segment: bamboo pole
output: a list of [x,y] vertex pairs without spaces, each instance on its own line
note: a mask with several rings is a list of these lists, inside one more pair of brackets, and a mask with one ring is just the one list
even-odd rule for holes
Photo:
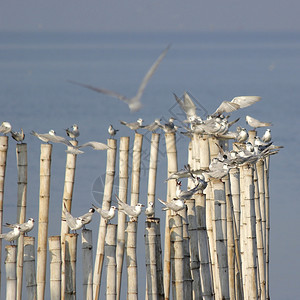
[[219,140],[215,137],[213,136],[208,138],[209,140],[210,159],[211,161],[212,159],[217,157],[219,153],[219,149],[217,145],[218,144],[219,146]]
[[[194,163],[193,152],[193,137],[192,137],[189,143],[188,150],[188,163],[192,169],[195,169]],[[189,189],[193,188],[194,184],[193,180],[190,176],[188,179],[187,187],[188,191]]]
[[227,256],[228,254],[227,249],[227,245],[226,228],[224,228],[224,220],[226,220],[226,205],[225,188],[224,183],[217,179],[213,179],[212,181],[214,196],[214,207],[213,205],[214,213],[214,226],[215,232],[214,234],[216,242],[217,263],[218,267],[218,277],[220,292],[222,299],[230,299],[229,290],[228,265]]
[[[8,145],[8,136],[0,136],[0,234],[2,233],[3,215],[3,211],[4,191],[5,175]],[[2,239],[0,239],[0,261],[2,261]],[[1,285],[2,287],[1,280],[1,263],[0,266],[0,296],[1,294]]]
[[61,237],[59,236],[50,236],[48,239],[49,244],[50,264],[50,292],[51,300],[60,300],[61,298],[61,263],[62,265],[61,256]]
[[38,238],[37,261],[37,293],[38,299],[44,299],[45,294],[46,274],[47,248],[48,224],[49,211],[50,189],[51,163],[52,144],[41,144],[40,167],[40,185],[39,208],[39,215]]
[[[164,257],[164,286],[165,300],[169,300],[170,296],[170,283],[171,263],[171,259],[170,236],[170,231],[168,221],[165,224],[165,234]],[[178,168],[177,165],[177,156],[176,141],[176,137],[175,133],[165,133],[165,139],[167,156],[168,164],[168,172],[167,177],[169,177],[172,173],[176,172]],[[169,180],[167,186],[167,201],[171,201],[176,194],[176,182],[173,180]],[[166,213],[166,219],[167,221],[171,213],[169,209]]]
[[88,229],[83,229],[82,232],[82,258],[83,290],[83,299],[90,300],[94,299],[93,298],[93,281],[92,283],[93,277],[93,253],[92,248],[93,250],[92,237],[92,231]]
[[190,267],[192,278],[192,299],[203,299],[201,290],[202,290],[200,274],[200,261],[199,257],[198,238],[197,225],[196,221],[195,204],[195,199],[191,199],[184,201],[187,206],[188,229],[190,242]]
[[160,219],[154,219],[156,220],[151,222],[155,224],[156,240],[156,263],[157,279],[158,299],[159,300],[163,300],[165,299],[164,294],[163,267],[162,258],[161,238],[160,229]]
[[180,299],[184,299],[185,295],[184,294],[184,264],[183,241],[183,236],[182,219],[180,215],[174,215],[169,217],[170,235],[171,245],[171,249],[172,283],[172,291],[173,299],[179,300]]
[[145,226],[145,235],[144,233],[145,241],[145,253],[146,269],[147,291],[147,296],[149,300],[154,300],[158,299],[158,283],[157,272],[156,241],[156,229],[155,222],[150,221],[146,219]]
[[37,298],[37,291],[35,267],[35,238],[26,236],[25,238],[24,236],[24,268],[26,284],[27,292],[27,299],[36,300]]
[[[64,216],[63,212],[64,210],[64,205],[68,211],[71,212],[71,209],[73,193],[75,177],[76,160],[77,156],[76,154],[67,153],[66,160],[65,176],[63,196],[62,203],[62,220],[66,217]],[[69,233],[69,228],[67,222],[61,220],[61,252],[62,250],[61,257],[62,261],[61,268],[61,299],[63,300],[65,296],[66,281],[65,280],[65,235]],[[70,141],[72,145],[77,146],[78,142],[75,140]],[[68,150],[72,149],[68,145]]]
[[[24,143],[20,144],[16,144],[16,151],[17,163],[18,177],[17,210],[17,223],[21,224],[25,222],[26,214],[27,192],[27,144]],[[17,299],[20,300],[22,299],[22,292],[23,274],[24,240],[24,233],[21,233],[18,242],[17,265]]]
[[107,227],[107,232],[105,240],[105,248],[106,260],[107,276],[106,299],[109,300],[115,300],[116,298],[116,241],[117,225],[115,224],[108,224]]
[[133,221],[129,221],[127,224],[126,232],[125,237],[126,241],[126,245],[127,267],[127,278],[129,279],[127,282],[127,300],[137,300],[138,298],[138,289],[137,266],[136,248],[137,228],[137,222]]
[[69,300],[70,299],[76,299],[76,267],[77,245],[77,238],[78,234],[74,233],[76,234],[67,234],[65,237],[65,274],[66,282],[65,299]]
[[6,253],[5,265],[6,273],[6,298],[7,300],[11,300],[16,299],[16,295],[17,289],[16,290],[17,285],[16,268],[17,250],[17,246],[13,245],[8,245],[5,247]]
[[256,258],[257,254],[256,243],[256,225],[254,197],[253,171],[252,166],[243,166],[244,180],[245,206],[246,228],[247,236],[246,234],[247,242],[247,253],[246,257],[247,259],[246,263],[247,279],[245,285],[245,289],[247,292],[247,299],[257,299],[257,273]]
[[[102,204],[102,208],[108,210],[110,207],[114,181],[115,169],[116,155],[117,141],[114,139],[108,139],[106,144],[110,147],[107,151],[107,155],[106,174],[104,192]],[[97,300],[99,296],[100,290],[101,279],[103,263],[104,256],[104,252],[106,229],[106,222],[104,218],[101,218],[99,226],[97,247],[96,254],[94,271],[93,280],[93,296],[95,300]]]
[[151,142],[150,156],[149,167],[148,188],[148,196],[147,198],[148,204],[151,202],[155,204],[155,195],[156,185],[157,165],[158,154],[159,144],[160,134],[154,133],[152,133]]
[[[129,145],[129,137],[120,137],[119,164],[119,197],[123,202],[127,203],[128,178],[128,167]],[[117,284],[116,288],[117,296],[117,300],[120,300],[121,290],[121,284],[123,265],[124,254],[125,242],[125,223],[126,217],[124,213],[119,213],[118,216],[117,239],[116,257],[117,267]]]

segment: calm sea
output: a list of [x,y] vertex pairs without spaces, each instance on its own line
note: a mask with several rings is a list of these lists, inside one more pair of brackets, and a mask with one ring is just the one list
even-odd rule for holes
[[[108,138],[107,127],[112,124],[119,129],[118,136],[130,136],[133,140],[133,133],[120,124],[119,120],[134,121],[141,116],[147,124],[160,117],[166,120],[172,115],[180,119],[184,117],[175,103],[172,92],[182,96],[184,91],[190,92],[196,100],[200,114],[212,113],[222,101],[241,95],[262,95],[261,102],[232,115],[232,119],[240,115],[239,125],[246,127],[244,117],[248,114],[260,120],[273,122],[272,132],[274,144],[286,146],[277,156],[272,157],[270,174],[271,202],[271,299],[297,299],[300,293],[298,281],[300,264],[296,256],[300,252],[299,231],[299,157],[300,73],[300,33],[246,33],[116,34],[25,33],[0,33],[0,121],[9,121],[15,130],[24,129],[28,146],[28,199],[27,216],[38,220],[40,141],[29,134],[32,129],[43,134],[53,128],[58,135],[64,135],[64,129],[75,123],[80,127],[80,143],[92,140],[103,142]],[[92,203],[101,203],[107,153],[86,149],[84,155],[78,156],[72,212],[78,216],[88,210]],[[118,101],[71,84],[66,80],[73,80],[117,91],[128,96],[134,95],[145,73],[164,48],[171,43],[171,48],[147,86],[142,101],[144,106],[140,112],[131,114],[126,106]],[[64,145],[53,145],[49,236],[60,234],[60,219],[66,154]],[[4,222],[16,222],[17,176],[15,152],[15,142],[10,138],[5,186]],[[140,202],[146,203],[150,134],[145,134],[141,171]],[[166,163],[164,137],[160,142],[157,196],[164,199],[166,191]],[[145,218],[141,215],[139,225],[139,287],[140,299],[144,297],[145,276],[143,224]],[[178,164],[180,168],[187,163],[187,138],[178,135]],[[95,248],[99,216],[95,215],[93,221],[89,227],[94,230],[94,240]],[[78,299],[82,297],[80,274],[77,285]],[[2,295],[4,295],[4,281],[5,271],[2,275]],[[156,215],[163,217],[159,203]],[[123,287],[123,299],[125,299],[126,285],[124,280]],[[80,250],[77,269],[81,270]],[[32,234],[37,237],[37,225]],[[102,299],[105,292],[102,287]],[[260,136],[264,130],[259,130]]]

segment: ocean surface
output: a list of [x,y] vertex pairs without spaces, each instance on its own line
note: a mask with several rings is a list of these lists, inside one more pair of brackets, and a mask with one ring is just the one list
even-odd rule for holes
[[[201,115],[213,112],[223,100],[228,100],[241,95],[258,95],[262,97],[261,101],[252,106],[232,114],[231,120],[241,117],[238,125],[251,129],[245,124],[245,116],[250,115],[260,120],[273,122],[272,131],[274,144],[285,146],[278,155],[271,157],[270,182],[271,209],[270,278],[270,292],[272,299],[298,299],[300,292],[299,278],[300,262],[298,257],[300,250],[299,230],[300,226],[299,176],[300,54],[300,33],[166,33],[162,34],[148,33],[133,34],[61,33],[10,33],[0,32],[0,122],[9,121],[15,130],[24,129],[28,146],[28,173],[27,216],[38,220],[40,141],[30,134],[31,129],[43,134],[53,128],[58,135],[65,135],[64,129],[76,123],[80,130],[79,144],[92,140],[103,142],[109,137],[107,130],[110,123],[119,129],[117,136],[130,136],[132,145],[134,133],[120,124],[119,120],[131,122],[141,117],[147,124],[160,117],[166,120],[172,115],[181,121],[184,117],[174,99],[173,92],[180,96],[187,90],[195,98]],[[84,154],[78,156],[73,200],[72,213],[76,216],[85,213],[93,203],[101,204],[106,162],[106,153],[86,148]],[[128,107],[119,101],[72,84],[66,80],[72,80],[114,90],[130,97],[134,95],[145,73],[161,52],[170,43],[171,48],[151,79],[142,98],[143,108],[139,113],[130,113]],[[60,220],[66,159],[65,146],[56,143],[53,147],[52,164],[49,235],[60,235]],[[17,173],[14,140],[10,139],[5,183],[4,222],[15,222],[17,207]],[[145,217],[141,214],[138,234],[139,298],[143,300],[145,291],[144,228]],[[140,202],[146,204],[149,156],[149,141],[151,137],[149,133],[144,136],[141,171]],[[166,160],[164,139],[162,134],[160,142],[157,197],[164,198],[166,193]],[[177,134],[178,165],[181,169],[187,162],[187,152],[188,138]],[[77,296],[82,299],[81,278],[81,253],[79,236]],[[87,227],[93,229],[95,253],[99,216],[95,213],[93,222]],[[5,292],[4,249],[3,251],[1,297]],[[157,216],[162,218],[161,228],[164,228],[164,215],[158,202],[156,208]],[[126,298],[126,279],[123,283],[122,300]],[[101,291],[101,300],[105,294],[105,279]],[[31,233],[37,237],[38,225]],[[265,130],[261,129],[257,131],[261,136]],[[46,293],[50,295],[48,283]]]

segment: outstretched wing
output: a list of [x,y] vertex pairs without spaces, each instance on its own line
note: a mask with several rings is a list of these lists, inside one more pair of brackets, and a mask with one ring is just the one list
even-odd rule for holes
[[239,108],[244,108],[249,106],[261,100],[261,97],[259,96],[239,96],[232,99],[231,102],[234,103],[238,104],[241,107]]

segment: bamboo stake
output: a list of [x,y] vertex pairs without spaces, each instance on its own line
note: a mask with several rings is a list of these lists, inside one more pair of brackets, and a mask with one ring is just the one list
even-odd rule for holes
[[182,219],[180,215],[175,215],[169,217],[170,235],[171,244],[172,278],[172,291],[173,299],[179,300],[180,299],[184,299],[185,295],[184,294],[184,264],[183,241],[183,236]]
[[94,299],[93,298],[93,256],[92,231],[88,229],[83,229],[82,232],[82,254],[83,286],[83,299],[90,300]]
[[[188,150],[188,163],[192,169],[195,169],[193,154],[193,136],[189,143]],[[187,188],[188,190],[192,188],[193,188],[194,184],[192,178],[189,177],[188,179]]]
[[25,238],[24,236],[24,268],[26,284],[27,292],[27,299],[29,299],[36,300],[37,298],[36,280],[35,265],[35,238],[26,236]]
[[150,156],[149,167],[148,189],[148,205],[150,201],[151,202],[155,204],[155,196],[156,184],[157,164],[158,154],[159,144],[160,134],[154,133],[152,133],[151,142]]
[[159,300],[163,300],[165,299],[164,294],[164,288],[163,273],[162,254],[161,242],[160,225],[160,219],[155,219],[155,221],[151,223],[153,223],[155,224],[156,240],[156,263],[157,279],[158,299]]
[[17,246],[13,245],[8,245],[5,247],[6,253],[5,265],[6,273],[6,298],[7,300],[11,300],[16,299],[16,294],[17,288],[16,290],[17,285],[16,268],[17,248]]
[[[128,167],[129,145],[129,137],[120,137],[119,172],[119,197],[123,202],[127,203],[128,178]],[[126,217],[124,213],[119,213],[118,216],[117,239],[116,257],[117,265],[117,284],[116,288],[117,294],[117,300],[120,300],[121,290],[121,281],[122,277],[123,263],[125,243],[125,223]]]
[[215,230],[216,248],[217,258],[219,282],[220,286],[220,291],[222,299],[230,299],[229,290],[228,265],[227,256],[227,247],[226,228],[224,228],[224,224],[223,220],[226,219],[226,211],[225,200],[226,202],[225,193],[225,188],[224,183],[219,180],[213,179],[212,181],[214,196],[214,207],[213,205],[214,213],[214,224]]
[[[165,234],[164,257],[164,286],[165,300],[169,300],[170,294],[170,283],[171,263],[171,259],[170,236],[170,231],[168,221],[165,224]],[[165,139],[167,156],[168,164],[168,172],[167,177],[169,177],[172,173],[176,172],[178,168],[177,165],[177,156],[176,141],[176,137],[175,133],[165,133]],[[172,200],[176,194],[176,182],[173,180],[169,180],[167,186],[167,201]],[[166,219],[167,221],[170,215],[169,209],[166,213]]]
[[[107,151],[107,157],[106,174],[104,192],[102,204],[102,208],[108,210],[110,206],[114,180],[115,170],[116,155],[116,151],[117,143],[115,139],[108,139],[106,144],[110,147]],[[97,247],[96,253],[95,264],[93,279],[93,296],[95,300],[97,300],[99,296],[100,290],[101,279],[103,263],[104,255],[104,250],[106,230],[106,223],[105,219],[101,218],[99,226],[98,238]]]
[[190,267],[192,278],[192,290],[193,292],[192,299],[203,299],[201,291],[202,289],[201,285],[200,270],[200,264],[198,244],[198,236],[196,219],[195,206],[195,199],[190,199],[185,201],[186,206],[187,204],[188,229],[190,241]]
[[252,145],[254,145],[255,136],[257,135],[257,131],[255,130],[249,130],[248,133],[249,134],[248,141],[251,142]]
[[[64,209],[64,205],[70,213],[71,211],[72,200],[75,177],[76,160],[77,156],[76,154],[67,153],[66,160],[65,176],[63,196],[62,205],[62,220],[65,217],[63,213]],[[65,235],[69,233],[69,227],[65,221],[61,221],[61,252],[62,250],[61,257],[62,261],[61,268],[61,294],[62,300],[64,299],[65,295],[66,282],[65,279]],[[70,141],[72,145],[77,146],[78,142],[74,140]],[[70,150],[71,146],[68,146],[68,150]]]
[[126,237],[126,245],[127,267],[127,276],[129,280],[127,282],[127,300],[137,300],[138,298],[138,288],[137,267],[136,246],[137,226],[137,222],[135,221],[129,221],[127,224],[125,239]]
[[210,156],[210,160],[211,160],[216,157],[217,157],[219,153],[219,149],[217,145],[218,143],[219,145],[219,142],[217,138],[212,136],[213,137],[209,137],[209,144]]
[[107,232],[105,240],[106,265],[107,271],[107,277],[106,298],[108,300],[115,300],[116,298],[116,241],[117,225],[115,224],[108,224],[107,227]]
[[67,234],[65,237],[65,270],[66,282],[65,299],[69,300],[70,299],[76,299],[76,267],[77,245],[77,238],[78,234],[74,233],[76,234]]
[[[0,136],[0,234],[2,233],[3,215],[3,211],[4,191],[5,175],[8,145],[8,136]],[[0,239],[0,261],[2,261],[2,239]],[[0,296],[1,294],[1,285],[2,287],[1,280],[1,263],[0,266]]]
[[[27,144],[24,143],[20,144],[16,144],[17,170],[18,168],[18,189],[17,200],[18,198],[17,207],[17,223],[21,224],[25,222],[26,214],[27,190]],[[17,265],[17,299],[20,300],[22,299],[22,292],[23,274],[24,240],[24,233],[21,233],[18,242]]]
[[61,298],[61,262],[62,264],[61,257],[61,237],[59,236],[50,236],[48,239],[49,244],[50,264],[50,292],[51,300],[60,300]]
[[39,217],[38,238],[37,261],[37,293],[38,299],[44,299],[45,294],[46,274],[47,248],[48,224],[49,211],[50,189],[51,163],[52,144],[41,144],[40,167],[40,186],[39,209]]

